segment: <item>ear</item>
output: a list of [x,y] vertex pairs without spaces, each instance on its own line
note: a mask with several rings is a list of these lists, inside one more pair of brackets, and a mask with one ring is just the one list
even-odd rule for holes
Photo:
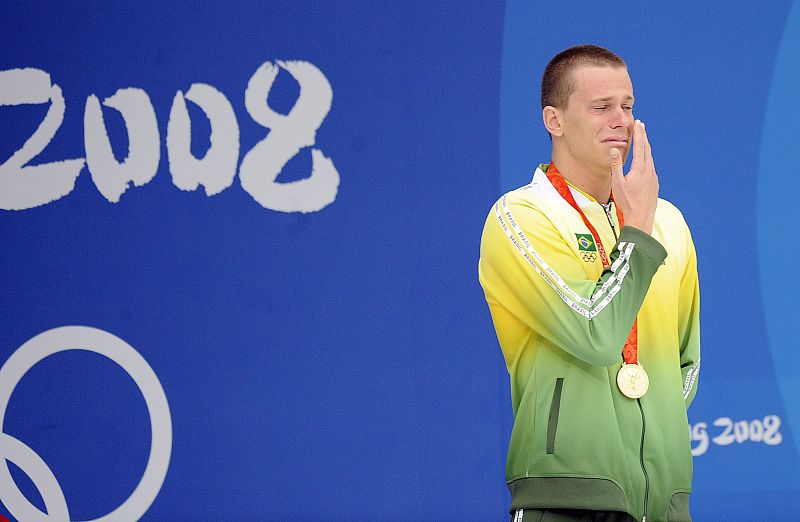
[[563,136],[562,116],[560,110],[552,106],[545,106],[542,110],[542,116],[544,125],[548,132],[553,136]]

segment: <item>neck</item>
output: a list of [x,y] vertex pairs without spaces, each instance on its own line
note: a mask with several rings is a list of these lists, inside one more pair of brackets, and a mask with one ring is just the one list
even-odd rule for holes
[[611,192],[611,179],[610,168],[602,169],[593,169],[589,166],[581,164],[572,157],[562,154],[558,154],[556,150],[553,151],[553,161],[564,178],[569,182],[591,196],[600,203],[605,203],[610,200]]

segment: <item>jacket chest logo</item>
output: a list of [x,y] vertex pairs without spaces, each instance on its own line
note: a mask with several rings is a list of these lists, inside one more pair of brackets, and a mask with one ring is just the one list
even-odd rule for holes
[[579,253],[584,262],[595,262],[597,258],[597,248],[595,244],[593,236],[590,234],[581,234],[575,233],[576,237]]

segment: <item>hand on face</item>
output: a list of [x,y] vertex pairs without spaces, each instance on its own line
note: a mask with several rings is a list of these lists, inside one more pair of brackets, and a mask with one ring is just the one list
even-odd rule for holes
[[632,148],[633,156],[630,170],[627,176],[623,175],[624,151],[619,148],[611,148],[610,153],[610,162],[613,199],[624,216],[626,226],[632,226],[650,234],[652,230],[658,195],[658,180],[655,169],[650,146],[647,136],[644,123],[638,120],[633,123],[632,141]]

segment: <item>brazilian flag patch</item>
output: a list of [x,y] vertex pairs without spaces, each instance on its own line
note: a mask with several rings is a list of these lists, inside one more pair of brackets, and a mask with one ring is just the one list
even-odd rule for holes
[[575,234],[577,239],[578,247],[580,251],[596,252],[597,250],[592,234]]

